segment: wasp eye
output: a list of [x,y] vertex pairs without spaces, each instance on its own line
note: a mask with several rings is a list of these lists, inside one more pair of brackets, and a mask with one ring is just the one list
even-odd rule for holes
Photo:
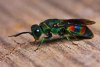
[[38,32],[39,32],[39,30],[35,30]]
[[41,32],[39,31],[41,30],[37,29],[33,32],[37,34]]
[[36,36],[40,36],[41,35],[41,31],[38,29],[37,28],[34,32],[34,33]]

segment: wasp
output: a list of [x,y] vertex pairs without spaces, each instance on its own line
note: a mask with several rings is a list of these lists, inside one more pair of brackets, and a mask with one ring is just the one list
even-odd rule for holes
[[[24,34],[28,33],[34,37],[35,41],[38,40],[39,40],[39,39],[42,35],[46,35],[43,37],[42,38],[41,43],[45,42],[45,41],[50,39],[52,36],[52,34],[57,35],[59,35],[61,37],[65,37],[66,39],[71,41],[70,36],[75,37],[73,38],[77,38],[81,37],[85,39],[90,39],[94,37],[92,36],[94,36],[92,32],[87,26],[87,25],[91,25],[95,23],[96,22],[86,19],[48,19],[42,22],[38,25],[39,24],[35,24],[31,26],[31,32],[23,32],[10,36],[11,37],[16,37],[22,34]],[[39,43],[38,48],[40,45]],[[38,49],[37,47],[36,51]]]

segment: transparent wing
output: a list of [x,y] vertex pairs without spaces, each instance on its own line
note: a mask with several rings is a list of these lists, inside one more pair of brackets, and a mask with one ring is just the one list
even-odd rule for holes
[[67,24],[79,24],[86,25],[90,25],[95,24],[95,22],[87,19],[66,19],[65,21],[64,19],[62,23],[67,22],[69,23]]

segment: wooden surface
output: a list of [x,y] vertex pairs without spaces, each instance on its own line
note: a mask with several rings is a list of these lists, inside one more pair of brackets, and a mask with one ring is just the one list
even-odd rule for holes
[[[0,67],[100,67],[100,32],[99,34],[100,28],[100,23],[99,25],[100,19],[100,0],[0,0]],[[76,41],[73,42],[78,43],[78,45],[73,45],[70,41],[62,40],[58,40],[53,42],[45,43],[44,43],[38,51],[34,52],[34,48],[35,50],[37,46],[37,44],[32,43],[32,44],[29,43],[34,41],[34,38],[31,36],[27,34],[14,38],[9,38],[8,36],[19,32],[26,31],[30,31],[30,28],[32,24],[38,24],[48,18],[61,18],[65,19],[72,18],[83,18],[90,19],[96,21],[96,24],[88,27],[91,28],[94,33],[94,37],[93,39]]]

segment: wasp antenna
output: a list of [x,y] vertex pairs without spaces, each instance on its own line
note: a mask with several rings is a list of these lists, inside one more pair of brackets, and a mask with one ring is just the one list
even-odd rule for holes
[[26,34],[27,33],[31,34],[31,32],[23,32],[13,35],[7,37],[16,37],[22,34]]

